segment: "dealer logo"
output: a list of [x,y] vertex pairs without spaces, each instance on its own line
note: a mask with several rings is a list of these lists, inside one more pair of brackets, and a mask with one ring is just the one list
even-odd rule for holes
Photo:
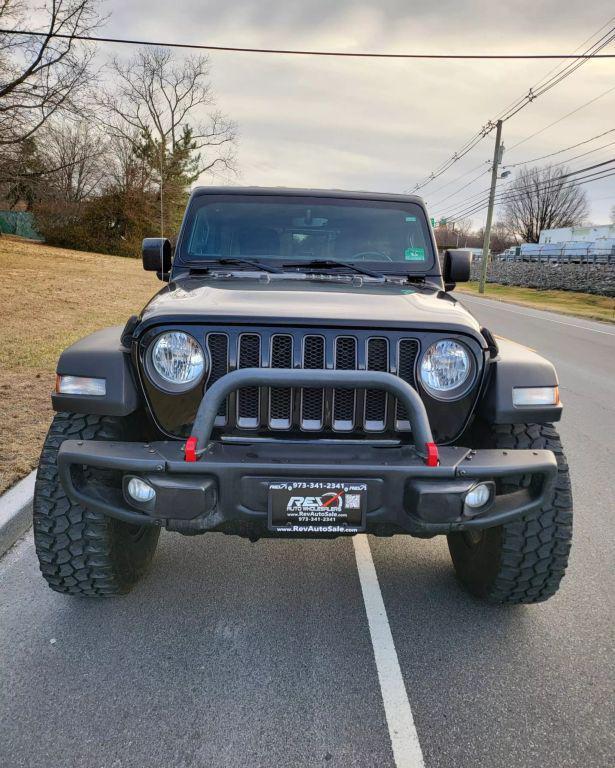
[[344,490],[337,492],[327,492],[319,496],[292,496],[289,500],[287,506],[287,511],[305,511],[309,512],[328,511],[339,511],[343,510],[343,498]]

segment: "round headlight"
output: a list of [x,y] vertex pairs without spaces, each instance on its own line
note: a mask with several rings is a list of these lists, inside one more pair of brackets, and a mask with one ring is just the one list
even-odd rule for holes
[[180,331],[162,333],[153,344],[149,355],[150,373],[154,373],[154,378],[160,386],[171,390],[188,389],[202,378],[205,368],[205,358],[203,350],[196,340],[187,333]]
[[436,399],[456,399],[464,395],[472,384],[474,369],[473,357],[464,345],[456,341],[448,339],[435,342],[423,354],[420,365],[420,376],[421,382],[426,391]]

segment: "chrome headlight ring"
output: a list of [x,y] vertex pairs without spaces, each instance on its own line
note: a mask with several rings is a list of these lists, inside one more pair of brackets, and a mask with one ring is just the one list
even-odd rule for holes
[[448,338],[433,342],[423,353],[420,359],[418,367],[419,380],[422,387],[429,396],[438,401],[454,401],[460,399],[469,392],[475,383],[478,370],[477,362],[474,355],[466,345],[458,340]]
[[208,357],[204,349],[192,335],[180,330],[161,332],[148,346],[145,355],[145,369],[149,378],[157,388],[170,393],[181,393],[191,390],[202,381],[209,367]]

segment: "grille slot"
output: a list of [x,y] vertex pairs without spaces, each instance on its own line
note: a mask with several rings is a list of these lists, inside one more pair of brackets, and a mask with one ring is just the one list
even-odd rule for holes
[[[384,431],[386,423],[387,407],[387,394],[380,390],[367,390],[365,405],[365,431]],[[367,342],[367,368],[374,371],[389,372],[389,347],[387,338],[370,338]]]
[[[356,391],[352,389],[335,389],[333,405],[333,430],[338,431],[349,431],[353,429],[356,400]],[[341,370],[355,370],[357,366],[357,343],[355,338],[341,336],[336,338],[335,347],[335,368]]]
[[[414,371],[416,359],[418,351],[418,344],[415,340],[407,339],[403,339],[399,341],[398,350],[398,376],[413,387],[415,387],[415,378]],[[396,403],[396,430],[405,431],[411,429],[406,410],[401,404]]]
[[[313,431],[322,430],[324,421],[324,390],[319,388],[306,388],[301,391],[301,429]],[[323,336],[313,335],[306,335],[303,340],[303,369],[325,369],[325,340]]]
[[[291,328],[272,330],[258,328],[253,330],[205,331],[205,345],[209,354],[210,371],[206,384],[206,390],[229,371],[250,367],[261,367],[316,370],[352,370],[363,369],[394,373],[414,387],[415,383],[415,365],[419,349],[418,340],[394,335],[371,336],[365,332],[342,333],[328,335]],[[301,388],[279,387],[247,387],[230,394],[216,416],[216,425],[229,431],[257,430],[261,432],[300,429],[304,431],[326,433],[390,433],[409,430],[410,426],[404,409],[392,396],[381,390],[368,389],[313,387]]]
[[[207,345],[211,362],[211,367],[209,377],[207,383],[207,388],[211,387],[216,381],[228,372],[228,335],[220,333],[210,333],[207,338]],[[228,398],[220,407],[216,421],[216,425],[221,425],[226,424],[228,403]]]
[[[240,428],[253,429],[259,427],[259,387],[250,387],[238,390],[237,395],[237,424]],[[238,361],[238,368],[260,367],[260,360],[261,338],[259,334],[246,334],[240,334],[239,340]]]
[[[273,429],[290,429],[292,423],[291,419],[292,409],[292,388],[273,387],[270,391],[269,400],[269,426]],[[291,335],[276,334],[271,337],[271,368],[292,368],[293,362],[293,340]]]

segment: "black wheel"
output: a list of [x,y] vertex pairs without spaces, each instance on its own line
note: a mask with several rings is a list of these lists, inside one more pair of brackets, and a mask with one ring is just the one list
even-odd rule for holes
[[[33,524],[35,543],[41,571],[51,589],[62,593],[92,597],[103,597],[127,593],[147,571],[155,551],[159,535],[159,528],[150,526],[134,526],[85,509],[72,503],[65,494],[58,477],[57,466],[57,451],[65,439],[131,440],[136,438],[131,420],[104,416],[58,413],[54,418],[43,447],[35,486]],[[96,482],[117,486],[120,480],[116,473],[104,471],[90,472]]]
[[[521,425],[495,425],[489,447],[516,449],[535,448],[552,450],[557,458],[558,468],[557,478],[550,497],[541,509],[516,521],[479,532],[457,533],[448,536],[449,548],[457,576],[464,586],[474,595],[493,603],[521,604],[545,601],[556,593],[566,570],[572,538],[572,497],[568,466],[558,433],[552,425],[525,424]],[[511,492],[527,484],[528,478],[520,477],[508,480],[500,491]]]

